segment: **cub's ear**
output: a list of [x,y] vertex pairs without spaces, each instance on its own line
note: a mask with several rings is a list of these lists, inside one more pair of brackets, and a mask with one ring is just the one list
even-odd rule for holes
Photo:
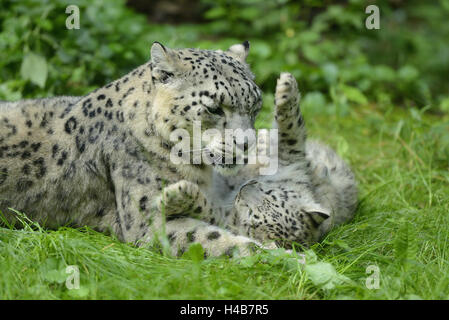
[[249,41],[245,41],[241,44],[236,44],[231,46],[226,52],[242,62],[245,62],[249,52],[250,46]]
[[310,208],[304,211],[311,220],[315,227],[317,227],[327,219],[330,218],[330,212],[327,210],[319,206],[320,207],[314,208]]
[[165,46],[158,42],[153,42],[151,49],[151,61],[153,69],[152,75],[154,79],[164,83],[168,81],[172,77],[177,68],[177,55],[173,51],[173,50]]

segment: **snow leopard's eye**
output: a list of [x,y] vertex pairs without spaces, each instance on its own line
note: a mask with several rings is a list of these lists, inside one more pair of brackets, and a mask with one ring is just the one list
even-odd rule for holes
[[220,116],[220,117],[225,115],[222,105],[215,107],[206,107],[206,111],[211,114],[214,115]]
[[159,80],[160,82],[164,83],[164,84],[168,82],[171,77],[173,77],[173,73],[167,71],[161,70],[160,72],[161,74]]

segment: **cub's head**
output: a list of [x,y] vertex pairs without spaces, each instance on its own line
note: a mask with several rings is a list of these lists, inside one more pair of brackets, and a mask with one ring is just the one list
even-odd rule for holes
[[286,183],[285,179],[273,177],[268,178],[264,177],[257,180],[252,180],[241,187],[235,201],[234,207],[237,212],[237,225],[241,233],[260,241],[275,241],[278,246],[290,249],[294,243],[302,245],[306,247],[319,240],[319,227],[326,219],[330,218],[330,212],[314,201],[313,196],[307,188],[301,188],[299,184],[294,184]]
[[[232,130],[239,129],[245,131],[253,128],[254,120],[261,106],[261,92],[254,81],[254,77],[245,61],[249,51],[249,43],[238,44],[231,46],[228,50],[170,49],[157,42],[151,47],[151,57],[152,79],[155,91],[150,116],[157,132],[176,149],[174,153],[184,160],[198,164],[198,158],[202,163],[211,164],[224,174],[235,171],[237,159],[242,159],[243,150],[255,139],[248,139],[240,142],[232,136]],[[229,137],[225,141],[225,131]],[[190,139],[186,144],[187,134]]]

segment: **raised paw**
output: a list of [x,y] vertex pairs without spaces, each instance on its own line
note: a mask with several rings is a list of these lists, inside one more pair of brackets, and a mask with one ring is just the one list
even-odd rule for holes
[[281,73],[281,74],[277,82],[275,97],[275,124],[279,131],[279,159],[291,164],[296,162],[304,157],[305,151],[306,130],[304,121],[299,104],[299,94],[296,79],[289,73]]
[[277,82],[275,96],[276,111],[278,115],[282,115],[286,112],[285,116],[289,116],[289,109],[297,108],[299,97],[297,83],[294,77],[290,73],[282,72]]

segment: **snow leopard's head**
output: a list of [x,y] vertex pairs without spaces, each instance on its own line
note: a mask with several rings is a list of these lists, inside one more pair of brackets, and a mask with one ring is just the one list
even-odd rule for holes
[[260,177],[256,180],[250,180],[241,187],[235,200],[234,207],[237,212],[237,224],[241,233],[260,241],[275,241],[278,246],[290,249],[294,243],[307,246],[319,240],[319,227],[326,219],[330,218],[330,211],[316,203],[307,180],[300,176],[300,173],[289,172],[288,168],[281,168],[278,175]]
[[[152,120],[158,132],[176,148],[175,153],[184,159],[190,158],[191,163],[200,156],[202,163],[211,164],[219,171],[224,174],[236,172],[236,163],[243,163],[244,148],[256,140],[249,135],[241,141],[234,136],[231,130],[239,129],[244,131],[248,129],[253,129],[255,118],[261,106],[262,100],[261,92],[254,81],[254,77],[245,61],[249,51],[249,43],[238,44],[231,46],[228,50],[170,49],[157,42],[151,48],[152,79],[155,90],[151,114]],[[185,148],[179,148],[186,145],[185,136],[188,132],[190,136],[190,153],[186,155]],[[228,138],[224,138],[227,130]]]

